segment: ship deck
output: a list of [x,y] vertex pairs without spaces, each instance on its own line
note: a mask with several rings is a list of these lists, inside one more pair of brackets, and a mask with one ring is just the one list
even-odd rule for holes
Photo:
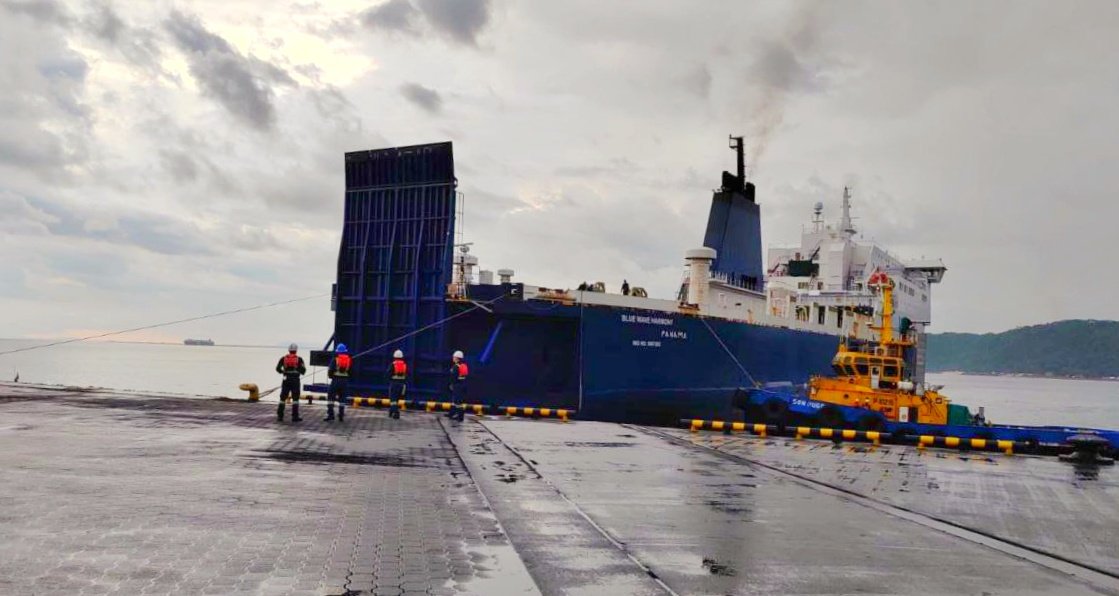
[[0,384],[0,593],[145,594],[153,593],[274,594],[1036,594],[1119,593],[1119,468],[1077,468],[1053,459],[812,442],[599,423],[470,417],[461,425],[434,414],[407,412],[397,421],[374,409],[348,409],[346,423],[324,423],[321,403],[302,408],[303,423],[275,422],[275,404]]

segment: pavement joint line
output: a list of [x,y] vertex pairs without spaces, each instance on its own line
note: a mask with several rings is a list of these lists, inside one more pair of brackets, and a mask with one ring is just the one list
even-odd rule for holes
[[[509,540],[509,544],[516,550],[511,538],[501,522],[492,505],[482,488],[479,482],[472,481],[473,486],[480,497],[482,502],[487,510],[494,513],[494,519],[497,529]],[[439,426],[462,466],[468,476],[470,475],[469,468],[456,443],[446,426],[446,422],[443,416],[439,416],[437,420]],[[537,593],[541,593],[541,589],[533,577],[533,583],[537,590]],[[520,553],[516,554],[520,557]],[[522,558],[522,566],[524,562]]]
[[603,527],[599,524],[565,493],[545,476],[526,458],[517,450],[502,439],[486,425],[483,420],[476,420],[477,424],[484,428],[491,436],[512,453],[530,470],[542,481],[553,490],[602,536],[612,545],[637,566],[662,589],[668,594],[675,596],[681,595],[666,584],[651,568],[640,560],[627,548],[625,544],[614,537]]
[[1076,561],[950,521],[882,501],[830,483],[806,477],[772,465],[738,454],[725,451],[714,446],[703,445],[656,429],[627,424],[621,426],[666,440],[671,443],[715,454],[722,458],[760,468],[773,474],[787,478],[803,486],[853,502],[873,510],[929,528],[954,537],[986,547],[1012,557],[1030,562],[1054,572],[1071,577],[1096,590],[1119,596],[1119,575],[1094,566]]

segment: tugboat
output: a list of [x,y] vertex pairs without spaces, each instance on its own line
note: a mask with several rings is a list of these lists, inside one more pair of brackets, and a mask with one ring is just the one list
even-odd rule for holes
[[808,383],[808,397],[822,405],[818,416],[826,426],[842,426],[846,420],[840,407],[860,408],[856,422],[862,430],[882,430],[888,422],[936,424],[986,424],[982,414],[973,416],[966,406],[952,404],[950,400],[939,392],[941,386],[927,386],[912,379],[904,352],[915,344],[908,336],[909,329],[904,318],[897,337],[894,332],[893,281],[885,272],[877,271],[869,277],[868,286],[882,297],[881,324],[870,328],[880,333],[880,339],[876,346],[863,342],[857,347],[850,346],[845,339],[832,361],[835,377],[813,376]]
[[982,406],[975,415],[966,406],[955,404],[941,392],[942,386],[914,381],[910,353],[915,344],[906,318],[902,317],[896,333],[894,327],[894,281],[886,272],[874,271],[868,279],[868,287],[881,300],[878,306],[879,322],[870,329],[878,333],[877,342],[845,337],[831,362],[834,376],[814,375],[803,385],[772,383],[743,390],[746,398],[740,405],[745,408],[747,418],[761,419],[781,429],[795,425],[813,425],[825,429],[854,429],[890,435],[898,442],[916,442],[922,445],[945,445],[997,443],[1018,450],[1067,453],[1071,448],[1082,454],[1114,454],[1119,448],[1119,431],[1051,426],[994,425],[987,421]]

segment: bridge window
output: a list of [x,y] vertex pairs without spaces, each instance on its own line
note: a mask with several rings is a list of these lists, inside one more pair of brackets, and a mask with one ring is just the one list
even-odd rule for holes
[[884,377],[889,378],[896,379],[899,375],[898,366],[888,365],[884,367]]
[[859,362],[856,366],[856,370],[860,376],[867,376],[869,371],[868,365],[864,362]]

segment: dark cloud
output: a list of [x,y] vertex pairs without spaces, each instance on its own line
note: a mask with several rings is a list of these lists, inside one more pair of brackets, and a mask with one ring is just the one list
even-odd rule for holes
[[358,17],[367,28],[414,34],[418,33],[417,22],[419,12],[409,0],[390,0],[384,3],[365,10]]
[[51,235],[69,238],[80,238],[103,241],[113,244],[137,247],[165,255],[195,255],[212,254],[211,245],[197,227],[185,220],[155,213],[126,211],[116,214],[101,209],[92,202],[79,202],[31,197],[26,197],[27,205],[48,217],[42,223]]
[[425,21],[434,32],[451,40],[465,45],[476,46],[478,37],[491,20],[491,0],[414,0],[390,0],[359,13],[358,17],[361,23],[369,29],[408,34],[414,36],[421,36],[420,20]]
[[41,22],[62,25],[68,25],[72,22],[72,18],[68,11],[57,2],[53,0],[0,0],[0,6],[13,13],[25,15]]
[[442,111],[443,100],[440,94],[435,90],[416,83],[407,83],[401,86],[401,94],[410,102],[431,114],[436,114]]
[[[86,103],[86,79],[89,73],[89,66],[84,58],[70,47],[63,30],[54,25],[61,9],[49,3],[39,5],[7,3],[4,8],[18,6],[18,10],[34,10],[33,14],[45,16],[30,23],[24,19],[0,18],[0,97],[0,166],[7,165],[58,183],[68,178],[66,167],[83,163],[89,156],[88,138],[91,126],[90,111]],[[11,183],[11,178],[5,175],[4,182]]]
[[214,99],[239,121],[257,130],[272,129],[276,119],[274,100],[275,95],[274,86],[295,86],[295,81],[281,68],[253,57],[240,54],[223,38],[207,30],[196,16],[173,11],[164,24],[177,46],[187,55],[192,76],[196,79],[206,95]]
[[111,4],[105,4],[96,8],[94,14],[90,19],[91,30],[94,35],[102,39],[111,43],[117,43],[127,31],[128,27],[113,8]]
[[418,0],[418,4],[426,19],[437,31],[457,42],[468,45],[476,45],[478,36],[489,22],[491,15],[491,0]]
[[106,3],[98,6],[82,21],[86,28],[93,36],[121,53],[130,63],[162,73],[159,62],[162,52],[152,31],[130,26],[117,12],[111,3]]

